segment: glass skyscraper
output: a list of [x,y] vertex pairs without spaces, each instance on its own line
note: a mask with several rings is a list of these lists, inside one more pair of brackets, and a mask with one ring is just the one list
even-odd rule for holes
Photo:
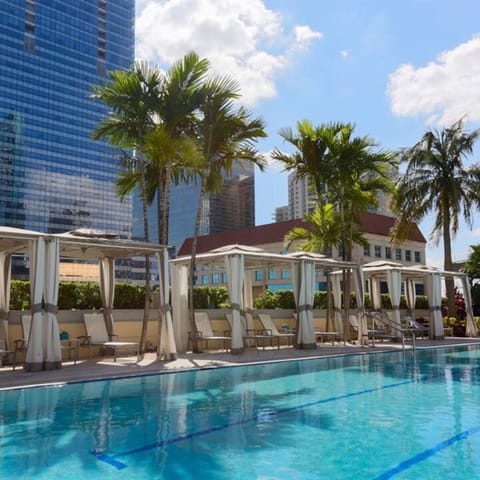
[[114,232],[125,238],[130,238],[132,227],[132,201],[120,202],[115,192],[114,182],[118,175],[118,153],[105,143],[91,140],[92,133],[106,113],[106,107],[90,98],[92,85],[104,83],[110,70],[128,68],[134,60],[134,0],[0,0],[0,225],[24,228],[54,233],[85,227]]

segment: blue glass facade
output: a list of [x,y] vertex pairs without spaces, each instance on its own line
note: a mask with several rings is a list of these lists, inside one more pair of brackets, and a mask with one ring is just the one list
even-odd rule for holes
[[106,113],[106,107],[90,98],[92,84],[104,83],[108,70],[129,68],[134,59],[134,0],[1,0],[0,5],[0,224],[54,233],[85,227],[111,231],[127,238],[131,236],[132,222],[132,201],[120,202],[114,190],[114,181],[118,175],[118,157],[116,151],[104,143],[92,140],[92,133]]

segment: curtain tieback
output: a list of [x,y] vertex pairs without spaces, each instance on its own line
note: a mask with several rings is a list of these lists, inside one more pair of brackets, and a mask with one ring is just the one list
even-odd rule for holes
[[42,311],[42,303],[32,304],[30,310],[32,315],[36,314],[37,313],[41,313]]
[[429,307],[429,311],[432,312],[437,311],[441,311],[441,307],[439,306],[431,306],[433,307]]
[[400,306],[398,305],[394,305],[396,306],[392,306],[392,310],[395,311],[396,311],[400,310]]
[[6,310],[2,309],[0,311],[0,320],[6,320],[8,316],[8,312]]
[[312,306],[309,304],[299,305],[298,310],[299,312],[306,311],[312,311]]
[[57,314],[59,309],[58,310],[58,306],[50,303],[46,303],[45,306],[45,312],[48,313]]
[[240,312],[241,311],[241,307],[240,304],[236,303],[232,303],[231,305],[231,309],[234,310],[236,310]]

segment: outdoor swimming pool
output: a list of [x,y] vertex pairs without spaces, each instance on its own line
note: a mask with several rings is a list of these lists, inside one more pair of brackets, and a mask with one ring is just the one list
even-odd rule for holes
[[471,479],[480,477],[480,348],[471,346],[294,361],[73,384],[57,387],[30,388],[0,392],[0,478],[5,479],[119,479],[390,479]]

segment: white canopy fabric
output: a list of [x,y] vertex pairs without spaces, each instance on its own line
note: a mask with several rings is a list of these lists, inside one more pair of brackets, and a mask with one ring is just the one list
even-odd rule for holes
[[315,266],[312,261],[302,260],[298,263],[292,264],[292,277],[294,298],[297,306],[297,313],[298,317],[297,326],[296,344],[297,348],[308,349],[316,348],[316,344],[313,326],[313,305],[315,285]]
[[333,289],[334,316],[335,320],[335,331],[343,334],[344,330],[342,312],[341,304],[342,300],[341,279],[340,275],[334,275],[331,277]]
[[162,317],[161,330],[157,355],[164,360],[175,360],[177,357],[177,352],[172,321],[171,307],[169,303],[170,282],[169,277],[169,266],[168,251],[164,250],[162,253],[158,253],[157,256],[159,268],[159,276],[160,310],[160,314]]
[[371,298],[372,306],[374,310],[378,310],[381,309],[381,301],[380,282],[378,278],[376,277],[372,277],[370,278]]
[[429,301],[431,316],[431,334],[433,338],[443,338],[444,334],[443,327],[443,321],[441,309],[441,275],[437,272],[433,272],[428,278]]
[[470,337],[474,337],[478,336],[478,331],[477,326],[474,320],[472,304],[470,287],[468,283],[468,279],[467,276],[463,276],[461,280],[462,280],[462,288],[465,302],[466,310],[466,335]]
[[[393,269],[389,269],[387,273],[387,283],[392,305],[393,316],[392,320],[398,325],[402,324],[401,323],[400,310],[401,286],[401,271],[395,268]],[[401,337],[401,333],[399,329],[395,329],[394,332],[396,337]]]
[[368,339],[367,332],[368,328],[366,318],[364,314],[364,280],[362,270],[358,268],[354,270],[354,281],[356,296],[355,296],[357,305],[358,315],[359,315],[358,322],[359,327],[358,330],[358,341],[360,345],[364,345]]
[[225,269],[227,273],[228,288],[229,288],[232,313],[232,338],[231,349],[232,353],[241,353],[244,349],[241,323],[242,298],[244,263],[244,256],[235,254],[225,256]]
[[183,352],[187,351],[188,335],[190,328],[188,320],[189,316],[188,295],[188,264],[177,265],[171,264],[171,286],[172,298],[173,324],[175,340],[178,351]]
[[50,239],[45,242],[45,259],[44,302],[45,306],[44,327],[44,361],[43,370],[49,370],[61,368],[62,359],[61,354],[59,329],[56,315],[58,310],[59,264],[59,243],[57,239]]
[[115,281],[115,270],[114,259],[110,257],[102,257],[99,262],[100,270],[100,291],[105,325],[109,336],[111,339],[114,332],[114,326],[113,309],[114,303]]
[[30,270],[31,316],[32,314],[29,336],[27,340],[27,347],[26,356],[24,364],[24,371],[29,372],[35,372],[44,370],[44,325],[42,311],[42,304],[45,276],[45,242],[44,238],[39,238],[31,241]]
[[8,315],[10,300],[11,267],[11,255],[7,252],[0,252],[0,270],[3,274],[0,273],[0,349],[9,350],[8,337]]
[[412,278],[407,278],[405,282],[406,300],[406,301],[410,315],[411,313],[412,315],[415,309],[416,299],[416,297],[415,280]]

